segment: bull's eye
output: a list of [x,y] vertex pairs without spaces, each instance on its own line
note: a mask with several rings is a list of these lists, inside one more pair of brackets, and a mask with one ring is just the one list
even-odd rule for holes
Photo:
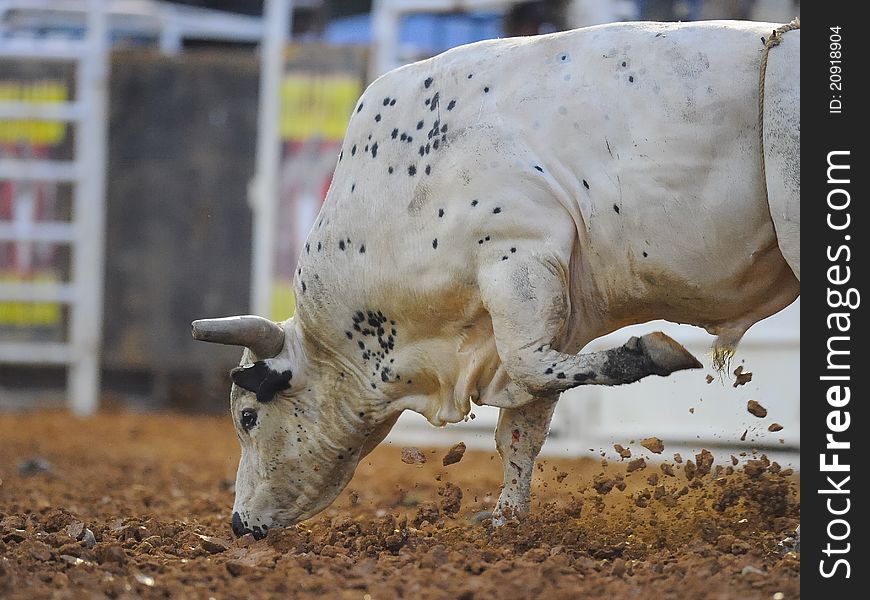
[[254,409],[246,408],[241,411],[240,423],[242,427],[245,431],[250,431],[257,423],[258,414]]

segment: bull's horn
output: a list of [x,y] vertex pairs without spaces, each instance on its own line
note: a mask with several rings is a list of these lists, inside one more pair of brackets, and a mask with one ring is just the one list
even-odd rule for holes
[[282,350],[284,343],[284,329],[278,324],[268,319],[252,315],[244,315],[222,318],[197,320],[192,323],[192,335],[195,340],[248,347],[257,357],[264,359],[274,357]]

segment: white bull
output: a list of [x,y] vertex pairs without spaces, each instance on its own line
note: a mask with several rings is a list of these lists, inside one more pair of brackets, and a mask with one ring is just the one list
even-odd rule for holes
[[701,365],[678,344],[661,334],[651,334],[604,353],[577,354],[588,342],[624,326],[656,319],[695,324],[718,336],[713,360],[724,361],[749,326],[789,305],[799,294],[799,30],[782,34],[782,43],[770,51],[765,83],[764,152],[759,137],[759,75],[765,39],[776,25],[744,22],[709,22],[693,24],[638,23],[609,25],[532,38],[506,39],[472,44],[386,74],[368,87],[352,116],[328,196],[299,259],[294,285],[298,311],[279,325],[253,316],[194,322],[195,338],[247,346],[239,369],[234,370],[230,409],[242,444],[233,520],[234,531],[263,535],[268,527],[298,522],[325,508],[349,481],[359,460],[383,439],[403,410],[416,410],[436,426],[464,419],[473,402],[502,408],[495,439],[504,464],[505,484],[496,508],[496,519],[527,512],[533,464],[547,433],[558,393],[581,384],[613,385]]

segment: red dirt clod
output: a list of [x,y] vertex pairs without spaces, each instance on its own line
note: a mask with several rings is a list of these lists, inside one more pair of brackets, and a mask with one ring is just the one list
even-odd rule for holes
[[637,459],[630,461],[625,470],[629,473],[633,472],[637,470],[642,470],[646,468],[646,461],[642,458],[637,458]]
[[651,452],[655,454],[661,454],[664,449],[663,441],[659,438],[655,437],[649,437],[641,440],[640,444],[645,448]]
[[624,459],[630,458],[632,455],[630,449],[624,447],[620,444],[614,444],[614,449],[621,458]]
[[635,505],[641,508],[645,508],[648,507],[650,499],[652,498],[652,493],[648,490],[645,489],[637,494],[634,501]]
[[626,571],[626,561],[621,558],[615,558],[612,564],[611,572],[614,577],[623,577]]
[[107,562],[116,563],[123,565],[127,562],[127,556],[124,550],[121,546],[114,544],[108,544],[106,545],[98,545],[95,550],[97,561],[102,564]]
[[739,366],[734,370],[735,380],[732,386],[735,388],[742,385],[746,384],[752,380],[752,372],[743,372],[743,366]]
[[440,511],[437,505],[432,502],[425,502],[418,506],[416,513],[411,522],[415,528],[420,529],[424,523],[435,524],[440,520]]
[[438,489],[438,494],[442,499],[440,502],[440,509],[445,515],[452,516],[459,512],[463,495],[461,488],[449,482],[447,482]]
[[744,473],[751,478],[757,478],[761,476],[767,469],[767,465],[765,465],[764,461],[760,460],[753,459],[746,462],[743,468]]
[[226,541],[216,537],[204,535],[198,535],[201,541],[202,548],[211,554],[216,554],[224,552],[228,549],[229,545]]
[[617,475],[612,478],[602,473],[599,473],[593,477],[593,487],[599,495],[606,495],[615,487],[618,489],[625,490],[625,484],[622,475]]
[[254,571],[254,567],[239,560],[229,560],[225,565],[226,570],[234,577],[242,577]]
[[574,497],[572,496],[565,508],[565,513],[569,516],[575,518],[580,518],[583,508],[584,502],[582,497]]
[[768,413],[766,409],[760,404],[755,400],[749,400],[747,403],[747,411],[751,414],[758,418],[762,418],[766,417]]
[[442,466],[448,466],[460,462],[466,450],[466,446],[464,442],[459,442],[450,448],[442,459]]
[[414,465],[422,465],[426,463],[427,459],[426,457],[420,449],[415,447],[406,447],[402,449],[401,459],[403,463]]
[[712,465],[714,461],[714,457],[712,453],[705,449],[702,449],[700,453],[696,454],[697,475],[702,476],[710,473]]

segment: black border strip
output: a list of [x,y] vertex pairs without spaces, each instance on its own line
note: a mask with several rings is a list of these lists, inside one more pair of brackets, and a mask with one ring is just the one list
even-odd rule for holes
[[[801,21],[802,228],[801,401],[801,573],[803,598],[859,598],[867,593],[867,567],[863,561],[866,530],[863,513],[867,508],[866,495],[858,490],[868,488],[866,464],[870,459],[862,440],[870,431],[866,408],[867,396],[864,372],[866,319],[862,296],[868,255],[867,180],[870,176],[866,154],[870,141],[864,115],[870,108],[867,100],[866,59],[870,27],[857,15],[864,2],[804,2]],[[848,465],[848,470],[823,470],[822,463]],[[829,448],[827,435],[849,447]],[[850,167],[828,170],[829,163]]]

